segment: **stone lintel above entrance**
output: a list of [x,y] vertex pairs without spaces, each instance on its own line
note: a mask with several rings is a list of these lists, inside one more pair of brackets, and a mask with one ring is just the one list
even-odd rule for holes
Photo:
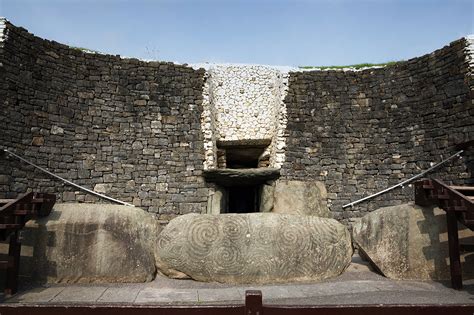
[[280,169],[272,168],[252,168],[250,169],[219,169],[205,170],[203,174],[205,178],[208,182],[212,182],[226,187],[235,186],[256,185],[261,184],[265,182],[270,180],[274,180],[280,177]]
[[271,139],[241,139],[237,140],[218,140],[216,141],[216,145],[220,148],[236,148],[241,147],[245,148],[250,146],[253,147],[262,147],[264,148],[271,144]]

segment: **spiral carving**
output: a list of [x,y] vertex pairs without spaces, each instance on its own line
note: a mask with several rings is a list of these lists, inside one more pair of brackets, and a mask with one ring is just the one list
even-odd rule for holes
[[265,226],[261,226],[257,231],[256,229],[255,241],[259,246],[264,247],[269,247],[274,245],[274,241],[273,237],[274,235],[274,231],[270,228]]
[[293,252],[298,253],[304,251],[308,251],[311,245],[310,239],[310,235],[307,230],[307,227],[300,225],[283,221],[279,226],[279,231],[276,238],[276,245],[279,250],[283,253]]
[[203,216],[199,216],[194,220],[192,221],[185,227],[187,231],[186,233],[188,245],[187,246],[190,259],[200,259],[208,255],[211,248],[213,244],[217,239],[219,235],[219,231],[218,227],[213,220],[209,220],[209,218]]
[[166,249],[170,243],[171,242],[171,238],[169,234],[167,235],[162,235],[158,240],[158,249]]
[[244,240],[247,236],[249,232],[248,224],[247,220],[243,217],[236,216],[238,217],[232,216],[234,217],[224,217],[222,220],[222,232],[225,238],[232,240]]
[[243,259],[242,254],[240,248],[230,243],[227,243],[220,247],[216,248],[213,252],[210,262],[211,267],[216,274],[229,275],[236,275],[242,273],[241,263]]
[[321,279],[337,275],[345,269],[352,254],[350,235],[347,229],[332,219],[296,215],[276,214],[254,214],[185,215],[171,221],[161,234],[158,243],[158,267],[166,274],[174,275],[178,271],[198,280],[238,283],[258,283],[281,282],[300,280]]

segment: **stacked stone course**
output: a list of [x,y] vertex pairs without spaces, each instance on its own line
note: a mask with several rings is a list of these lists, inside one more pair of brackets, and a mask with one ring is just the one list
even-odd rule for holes
[[[325,183],[328,191],[329,205],[335,218],[348,223],[353,219],[382,206],[394,205],[413,200],[413,188],[406,186],[356,206],[343,210],[342,205],[382,190],[420,173],[441,160],[455,153],[454,144],[474,139],[474,107],[472,101],[473,84],[472,75],[472,39],[461,39],[444,48],[427,55],[383,68],[354,71],[333,70],[290,73],[288,96],[285,101],[288,112],[287,142],[286,159],[282,169],[283,178],[305,180],[317,179]],[[472,153],[466,159],[453,161],[431,174],[449,182],[463,183],[473,176]]]
[[[342,209],[342,205],[386,188],[419,173],[454,153],[454,144],[474,139],[474,45],[472,37],[459,40],[431,54],[386,67],[358,70],[297,71],[286,73],[270,67],[234,65],[215,66],[207,71],[165,62],[148,62],[116,56],[88,53],[54,42],[41,39],[0,18],[0,145],[63,177],[87,188],[136,205],[156,215],[165,222],[181,213],[205,213],[208,199],[214,188],[203,179],[202,170],[217,167],[217,142],[271,140],[269,166],[280,168],[283,180],[320,181],[327,187],[329,208],[335,218],[345,223],[379,207],[399,204],[412,200],[413,188],[404,187],[352,208]],[[27,190],[38,190],[57,193],[61,201],[100,202],[97,197],[72,188],[8,156],[1,156],[0,161],[0,198],[14,196]],[[450,162],[433,174],[449,182],[463,184],[472,179],[473,158],[470,150],[463,159]]]
[[[158,213],[164,221],[178,214],[203,211],[207,201],[207,189],[201,174],[203,167],[203,141],[200,122],[204,70],[194,70],[189,67],[162,62],[145,62],[134,59],[122,59],[118,56],[86,53],[54,42],[40,39],[2,20],[3,35],[7,38],[2,41],[0,87],[1,94],[0,139],[1,146],[9,149],[63,177],[85,187],[134,204],[151,212]],[[43,174],[14,159],[3,158],[0,167],[1,196],[5,197],[32,189],[58,193],[63,201],[96,202],[98,197],[83,193]]]

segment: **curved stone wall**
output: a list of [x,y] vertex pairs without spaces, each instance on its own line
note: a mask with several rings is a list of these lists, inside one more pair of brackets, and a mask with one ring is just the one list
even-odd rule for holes
[[[398,204],[413,199],[413,188],[407,186],[344,211],[342,205],[374,193],[418,174],[432,165],[455,153],[454,144],[474,139],[474,106],[471,95],[474,95],[473,58],[473,44],[471,38],[456,41],[445,47],[430,54],[383,68],[354,71],[333,70],[290,73],[288,94],[285,101],[288,113],[286,161],[282,169],[283,178],[299,180],[319,180],[326,184],[328,192],[328,204],[336,218],[347,222],[381,206]],[[472,151],[464,159],[452,162],[439,169],[434,175],[444,180],[462,183],[473,177]]]
[[[271,139],[269,166],[281,168],[282,180],[321,181],[327,188],[328,204],[335,218],[347,223],[373,209],[412,200],[413,188],[406,187],[343,211],[342,205],[381,190],[419,173],[452,154],[456,143],[474,139],[474,115],[473,38],[462,39],[430,54],[391,66],[357,71],[335,70],[290,72],[289,78],[278,71],[258,66],[221,66],[207,71],[164,62],[148,62],[116,56],[88,53],[54,42],[41,39],[0,18],[0,146],[8,148],[41,166],[80,185],[134,204],[159,215],[165,221],[179,214],[205,212],[208,196],[212,192],[202,176],[203,169],[216,167],[216,141]],[[96,202],[97,198],[67,186],[7,156],[0,158],[0,197],[9,197],[30,189],[57,193],[63,201]],[[472,179],[472,151],[464,159],[451,162],[436,172],[436,176],[450,182],[462,183]]]
[[[204,157],[203,142],[200,122],[204,71],[170,63],[140,61],[136,59],[122,59],[118,56],[86,53],[58,43],[41,39],[1,19],[0,24],[4,35],[1,41],[0,110],[0,145],[10,149],[37,164],[80,185],[111,196],[160,214],[163,220],[177,214],[204,211],[207,200],[207,188],[201,175]],[[2,156],[0,166],[0,193],[3,198],[31,189],[59,193],[63,201],[93,202],[98,201],[96,197],[77,191],[14,159]]]

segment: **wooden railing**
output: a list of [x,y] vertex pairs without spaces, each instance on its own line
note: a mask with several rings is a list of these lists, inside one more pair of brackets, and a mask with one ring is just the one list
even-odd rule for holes
[[450,186],[437,179],[425,179],[415,183],[415,204],[422,206],[437,205],[446,212],[448,235],[451,281],[453,289],[462,289],[462,274],[460,256],[460,250],[470,251],[474,249],[472,245],[468,244],[460,244],[458,234],[458,221],[470,229],[474,230],[474,186]]
[[5,294],[9,295],[14,294],[17,290],[17,281],[19,269],[21,249],[21,243],[19,239],[19,232],[29,220],[49,215],[56,200],[56,196],[51,194],[35,193],[31,192],[23,195],[15,199],[0,199],[0,240],[5,241],[9,238],[9,246],[8,255],[5,260],[0,260],[0,269],[6,269],[6,277]]

